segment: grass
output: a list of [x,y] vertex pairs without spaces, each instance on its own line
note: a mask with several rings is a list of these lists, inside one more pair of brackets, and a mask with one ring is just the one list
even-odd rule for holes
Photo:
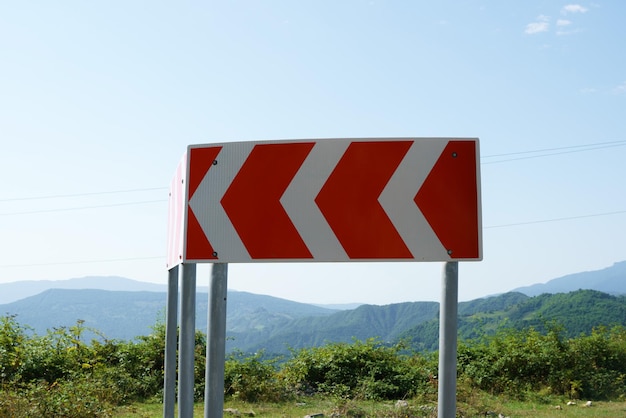
[[584,402],[579,402],[575,405],[571,406],[567,406],[567,400],[560,402],[544,403],[522,402],[510,402],[502,404],[504,415],[514,417],[534,417],[538,418],[561,417],[569,417],[576,418],[580,417],[599,418],[613,418],[626,416],[626,402],[594,402],[591,407],[586,407]]
[[[399,407],[392,401],[379,402],[367,401],[339,400],[327,398],[311,397],[297,401],[281,403],[265,403],[255,404],[233,401],[226,401],[224,408],[238,411],[240,415],[225,412],[223,417],[236,416],[274,417],[279,418],[301,418],[308,414],[322,413],[326,417],[334,416],[341,417],[370,417],[393,418],[436,417],[436,401],[424,402],[409,399],[407,406]],[[549,398],[538,401],[520,401],[497,398],[482,393],[470,403],[459,402],[457,408],[457,416],[472,417],[498,416],[498,414],[513,418],[522,417],[545,418],[557,417],[578,418],[607,418],[626,417],[626,401],[594,402],[591,407],[585,407],[585,401],[578,401],[576,405],[567,406],[567,401],[559,398]],[[139,403],[117,409],[116,418],[151,418],[162,417],[162,403]],[[203,404],[197,403],[194,409],[194,416],[203,417]],[[556,409],[557,404],[563,409]]]

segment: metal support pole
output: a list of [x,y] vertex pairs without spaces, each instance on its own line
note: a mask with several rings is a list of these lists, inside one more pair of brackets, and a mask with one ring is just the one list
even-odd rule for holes
[[442,279],[442,297],[440,306],[439,355],[438,418],[454,418],[456,414],[457,345],[457,323],[458,301],[458,262],[446,262],[444,267]]
[[163,418],[174,418],[176,395],[176,362],[177,340],[177,321],[179,268],[178,265],[168,271],[168,286],[166,306],[165,352],[164,355],[164,371]]
[[223,417],[224,391],[224,376],[227,302],[227,276],[228,264],[224,263],[213,264],[209,288],[208,305],[207,338],[205,384],[205,397],[204,418],[210,418]]
[[196,265],[192,263],[188,264],[181,264],[182,270],[181,301],[181,317],[179,347],[179,367],[178,390],[178,406],[180,418],[193,418],[194,396],[194,361],[195,339],[195,313],[196,291]]

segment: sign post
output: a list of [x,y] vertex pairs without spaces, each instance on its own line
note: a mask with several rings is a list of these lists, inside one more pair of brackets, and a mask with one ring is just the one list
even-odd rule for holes
[[215,263],[212,267],[211,277],[209,286],[208,309],[205,384],[205,400],[204,411],[205,417],[219,417],[223,410],[224,398],[224,372],[226,325],[227,290],[227,264]]
[[438,386],[438,418],[454,418],[456,415],[456,389],[457,367],[457,334],[458,290],[458,262],[454,261],[444,263],[442,279],[442,288],[440,310]]
[[164,368],[164,389],[163,412],[164,418],[174,418],[176,395],[176,370],[177,324],[178,294],[179,266],[175,266],[168,271],[168,287],[166,309],[166,332]]
[[173,268],[182,265],[181,330],[179,346],[179,408],[181,417],[193,416],[193,354],[195,311],[195,262],[213,263],[209,298],[205,416],[217,417],[222,415],[225,344],[227,263],[286,262],[446,261],[442,294],[440,342],[440,412],[454,417],[456,381],[456,317],[458,261],[480,261],[482,257],[479,156],[478,140],[474,138],[366,138],[362,139],[325,139],[220,143],[189,146],[178,167],[170,187],[167,264],[171,278]]
[[178,400],[179,418],[193,418],[194,394],[195,375],[194,377],[195,327],[196,283],[196,265],[192,263],[187,264],[182,264],[181,310],[181,318],[179,344]]

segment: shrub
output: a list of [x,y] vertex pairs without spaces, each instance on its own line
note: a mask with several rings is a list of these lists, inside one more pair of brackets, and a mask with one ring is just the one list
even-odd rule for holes
[[[23,417],[37,416],[108,417],[115,406],[133,401],[160,397],[162,392],[165,326],[157,323],[152,334],[133,341],[98,340],[84,341],[82,320],[72,327],[56,328],[41,336],[30,333],[16,321],[15,316],[0,316],[0,416]],[[545,335],[531,328],[522,331],[506,330],[478,341],[459,342],[458,354],[459,396],[472,398],[478,389],[517,398],[548,399],[552,395],[598,399],[616,399],[626,397],[626,328],[597,328],[590,334],[564,340],[561,328],[553,326]],[[406,353],[403,344],[389,346],[373,338],[363,342],[332,343],[325,346],[293,351],[291,357],[279,366],[279,359],[265,359],[263,353],[246,356],[239,352],[229,355],[225,365],[225,395],[246,402],[271,402],[284,401],[294,395],[317,393],[334,397],[337,402],[347,405],[354,399],[376,400],[427,397],[437,392],[437,354],[430,357]],[[204,393],[206,336],[196,332],[195,399],[202,400]],[[361,413],[350,408],[355,417]]]
[[588,397],[599,399],[608,399],[626,396],[626,329],[622,327],[616,327],[610,330],[603,327],[592,330],[592,335],[579,337],[570,341],[571,372],[577,379],[576,393]]
[[283,370],[283,377],[286,383],[303,392],[316,392],[333,395],[341,398],[360,397],[367,399],[389,399],[409,397],[428,387],[428,374],[425,361],[418,356],[412,357],[400,355],[401,345],[389,347],[374,339],[370,339],[365,342],[355,341],[351,344],[335,343],[320,347],[304,349],[294,354],[293,358],[286,363]]
[[97,417],[110,417],[114,408],[119,402],[120,396],[117,388],[108,386],[103,381],[93,380],[83,376],[73,379],[55,383],[51,385],[41,382],[30,385],[23,395],[29,400],[29,416],[78,418]]
[[626,331],[622,326],[609,331],[602,328],[593,331],[590,336],[582,336],[568,340],[563,340],[558,328],[553,329],[544,336],[532,328],[520,331],[510,330],[503,331],[481,342],[468,342],[459,344],[458,357],[459,372],[470,379],[477,387],[495,394],[505,394],[518,398],[537,393],[564,395],[576,398],[583,396],[588,398],[603,399],[615,398],[626,394]]
[[63,327],[50,330],[43,336],[26,333],[13,316],[0,317],[0,383],[3,394],[0,404],[0,416],[41,416],[94,417],[107,416],[114,405],[156,396],[163,386],[163,361],[164,331],[157,326],[153,335],[139,338],[139,342],[102,341],[94,340],[87,344],[82,337],[85,329],[81,320],[73,327]]
[[24,329],[17,322],[14,315],[0,317],[0,386],[20,379],[19,373],[25,356],[25,349],[27,338]]
[[225,395],[247,402],[271,402],[282,401],[287,397],[287,393],[280,384],[277,378],[276,365],[277,360],[263,360],[263,352],[257,353],[252,356],[246,357],[240,352],[235,352],[229,356],[225,364]]

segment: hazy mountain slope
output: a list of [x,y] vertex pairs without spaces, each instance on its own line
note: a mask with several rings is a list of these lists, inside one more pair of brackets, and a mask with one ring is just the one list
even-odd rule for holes
[[572,274],[551,280],[546,283],[517,288],[513,290],[531,296],[536,296],[545,293],[565,293],[581,289],[590,289],[612,294],[626,294],[626,261],[622,261],[616,263],[611,266],[604,269]]
[[[96,289],[116,291],[144,291],[163,292],[167,291],[166,285],[138,281],[116,276],[90,276],[63,280],[51,280],[23,281],[4,283],[0,283],[0,304],[13,302],[42,292],[49,289]],[[534,296],[544,293],[558,293],[574,291],[580,289],[592,289],[611,294],[626,294],[626,261],[620,261],[607,268],[599,270],[577,273],[554,279],[546,283],[514,289],[510,292],[519,292],[530,296]],[[325,308],[342,310],[355,308],[361,304],[348,303],[334,306],[316,305]],[[206,287],[199,287],[198,291],[206,291]]]
[[532,326],[539,330],[543,331],[554,322],[563,324],[567,335],[573,337],[583,333],[589,333],[594,327],[601,326],[626,325],[626,296],[616,296],[593,290],[580,290],[575,292],[554,294],[544,294],[534,297],[512,309],[508,316],[510,322],[517,328]]
[[472,301],[460,302],[458,306],[458,316],[470,315],[479,312],[501,311],[526,300],[530,297],[518,292],[509,292],[501,295],[477,299]]
[[51,280],[21,281],[5,283],[0,283],[0,304],[10,303],[28,297],[33,296],[50,289],[95,289],[115,291],[134,291],[167,292],[167,286],[158,284],[138,281],[116,276],[87,276],[89,277],[75,278],[64,280]]
[[[227,348],[248,351],[265,350],[269,353],[284,353],[291,347],[296,348],[316,346],[329,342],[349,342],[354,338],[362,340],[374,337],[390,342],[406,339],[418,350],[437,350],[438,330],[438,302],[414,302],[382,306],[364,305],[349,311],[335,311],[267,296],[232,291],[228,294],[227,327]],[[626,296],[612,296],[598,291],[582,290],[571,293],[528,297],[519,293],[510,293],[459,304],[459,334],[462,339],[473,338],[492,333],[503,327],[522,328],[532,326],[541,331],[554,323],[563,324],[567,335],[573,336],[589,331],[595,326],[626,325]],[[108,338],[129,339],[150,333],[150,327],[164,317],[166,294],[159,292],[118,292],[98,290],[79,290],[55,289],[10,304],[0,305],[2,314],[17,314],[18,323],[32,327],[40,335],[48,329],[76,324],[77,319],[84,320],[84,326],[96,329]],[[207,293],[197,293],[196,322],[198,329],[206,330]],[[92,338],[94,334],[87,334],[85,338]]]
[[[19,324],[31,326],[39,335],[45,333],[47,329],[64,326],[73,326],[79,319],[85,321],[84,326],[94,328],[101,332],[108,338],[131,339],[137,336],[149,334],[153,325],[159,320],[163,320],[165,313],[166,293],[158,292],[119,292],[89,289],[50,289],[40,294],[8,304],[0,305],[0,314],[16,314]],[[312,317],[331,314],[336,311],[263,295],[257,295],[245,292],[229,291],[227,307],[227,331],[251,334],[261,331],[266,333],[273,329],[282,327],[289,321],[306,316]],[[196,324],[198,329],[206,330],[208,297],[207,293],[198,293],[196,303]]]
[[[506,322],[506,318],[510,310],[531,298],[523,294],[515,292],[511,292],[500,295],[459,303],[458,310],[458,329],[460,338],[467,339],[476,338],[486,333],[493,333]],[[438,349],[439,331],[439,314],[434,318],[408,329],[399,336],[400,339],[410,342],[413,348],[419,351],[432,351]]]
[[[50,289],[36,295],[8,304],[0,305],[0,313],[5,314],[15,314],[19,323],[30,327],[38,334],[44,334],[49,329],[75,325],[77,320],[84,320],[84,326],[98,330],[107,338],[124,339],[131,339],[139,335],[146,335],[150,333],[151,328],[163,314],[165,305],[165,294],[154,292],[115,292],[103,290],[84,289],[80,290],[70,289]],[[88,333],[86,338],[93,338],[94,334]]]
[[[551,326],[562,326],[564,335],[568,337],[574,337],[583,333],[587,334],[591,332],[594,327],[604,326],[609,327],[616,325],[626,326],[626,296],[615,296],[592,290],[580,290],[575,292],[554,294],[544,294],[534,297],[529,297],[498,311],[489,310],[473,312],[465,315],[459,314],[458,329],[460,339],[471,339],[495,333],[497,330],[505,328],[521,329],[532,327],[543,333]],[[419,324],[403,333],[401,337],[411,342],[414,347],[421,350],[436,350],[438,346],[438,318]],[[509,293],[495,298],[510,297]]]
[[[363,305],[355,309],[338,311],[267,296],[229,290],[227,309],[227,343],[228,350],[236,348],[246,351],[286,352],[288,346],[296,348],[320,345],[330,341],[347,341],[377,337],[385,341],[395,341],[399,338],[408,338],[418,349],[436,349],[438,336],[438,302],[410,302],[383,306]],[[97,329],[109,338],[129,339],[149,333],[153,324],[164,318],[166,292],[123,292],[100,290],[56,289],[0,306],[0,314],[17,314],[19,323],[33,327],[36,332],[45,333],[48,328],[74,325],[78,319],[85,320],[85,326]],[[530,297],[520,292],[512,292],[497,296],[459,303],[459,333],[462,338],[475,338],[493,332],[504,326],[520,328],[530,326],[540,329],[551,322],[558,322],[564,325],[569,333],[588,332],[593,326],[623,324],[626,320],[625,297],[617,297],[596,291],[583,291]],[[555,279],[551,289],[564,292],[566,287],[598,286],[617,294],[626,281],[626,261],[606,269]],[[25,286],[46,286],[57,284],[68,287],[94,287],[99,286],[141,288],[147,285],[162,289],[166,287],[117,277],[94,277],[55,282],[21,282]],[[207,293],[198,292],[197,297],[196,324],[199,330],[206,330]],[[20,290],[19,286],[10,283],[0,285],[0,296],[7,289]]]
[[323,318],[304,318],[296,320],[284,327],[273,332],[268,339],[246,349],[253,351],[264,349],[270,352],[286,352],[287,347],[298,348],[314,346],[318,346],[330,341],[337,342],[348,342],[355,338],[362,340],[374,337],[380,338],[384,341],[392,341],[405,330],[409,327],[436,317],[438,310],[438,302],[412,302],[382,306],[364,305],[349,311],[342,311]]

